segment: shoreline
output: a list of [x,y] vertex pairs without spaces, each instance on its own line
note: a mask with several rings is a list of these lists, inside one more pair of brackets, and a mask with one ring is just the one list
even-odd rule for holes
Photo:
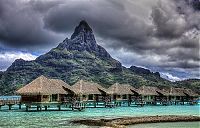
[[104,127],[119,128],[123,128],[127,126],[128,125],[142,124],[149,123],[154,123],[171,122],[187,122],[200,121],[200,116],[191,116],[193,115],[188,116],[172,115],[165,115],[161,116],[151,116],[133,117],[124,117],[120,118],[106,119],[103,118],[99,119],[86,119],[76,120],[72,120],[71,123],[76,124],[81,124],[89,126],[100,126]]

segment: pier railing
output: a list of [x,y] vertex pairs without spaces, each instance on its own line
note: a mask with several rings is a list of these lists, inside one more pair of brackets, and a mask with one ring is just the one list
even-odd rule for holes
[[8,105],[12,104],[12,105],[16,104],[20,104],[20,100],[0,100],[0,105]]
[[4,96],[0,97],[0,109],[1,107],[1,106],[5,106],[5,105],[9,106],[9,111],[13,105],[19,105],[19,108],[21,108],[21,104],[20,100],[21,102],[21,97],[17,97],[7,96]]

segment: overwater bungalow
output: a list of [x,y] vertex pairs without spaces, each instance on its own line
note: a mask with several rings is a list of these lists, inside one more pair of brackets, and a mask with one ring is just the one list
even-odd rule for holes
[[190,89],[186,88],[184,88],[184,92],[186,96],[192,100],[196,100],[199,96],[197,93]]
[[61,101],[63,103],[70,103],[74,101],[72,101],[75,94],[75,93],[70,85],[69,85],[65,82],[61,80],[57,79],[50,79],[51,82],[57,86],[57,88],[60,88],[60,93],[62,89],[63,93],[57,94],[59,99],[58,101]]
[[170,105],[175,104],[175,105],[178,104],[184,104],[184,98],[186,95],[185,96],[184,92],[182,88],[169,87],[167,88],[163,88],[161,91],[168,103],[168,104],[172,104]]
[[[159,102],[164,105],[175,104],[186,104],[184,103],[194,104],[195,99],[197,99],[199,95],[190,89],[181,88],[167,87],[169,88],[158,89],[157,87],[147,86],[143,86],[137,89],[129,85],[116,83],[111,86],[107,89],[104,88],[100,85],[96,83],[82,80],[80,80],[73,85],[74,86],[70,86],[62,80],[54,79],[49,79],[44,76],[40,76],[28,84],[18,90],[15,92],[21,96],[20,104],[25,104],[27,109],[33,106],[37,106],[37,110],[41,110],[43,106],[47,111],[47,107],[52,105],[58,106],[59,110],[61,105],[69,105],[74,109],[78,102],[77,109],[81,109],[86,107],[99,107],[128,105],[129,106],[134,103],[134,104],[143,106],[145,104],[158,104]],[[0,106],[5,105],[0,102]]]
[[28,84],[18,90],[17,89],[17,94],[21,95],[21,103],[26,105],[27,109],[31,107],[32,106],[37,106],[37,109],[42,109],[40,108],[45,107],[45,111],[47,108],[47,106],[54,105],[58,105],[58,106],[60,110],[60,106],[64,101],[65,103],[65,99],[68,95],[72,95],[73,93],[70,86],[61,80],[53,79],[49,79],[44,76],[40,76]]
[[156,91],[158,94],[158,96],[156,96],[156,104],[165,105],[169,105],[169,92],[164,89],[160,89],[158,87]]
[[183,91],[185,95],[184,100],[184,102],[186,102],[191,105],[196,104],[197,104],[197,102],[199,95],[197,93],[190,89],[186,88],[184,88]]
[[121,104],[128,104],[128,106],[130,105],[132,100],[132,96],[134,96],[134,92],[131,90],[136,90],[135,88],[127,84],[122,84],[116,83],[114,84],[107,89],[107,93],[108,93],[112,102],[113,100],[118,107],[118,105],[121,106]]
[[106,94],[106,90],[100,85],[96,83],[83,80],[79,80],[79,81],[75,83],[72,87],[72,89],[75,93],[77,102],[78,101],[81,101],[87,103],[89,107],[90,106],[93,105],[93,107],[97,107],[95,106],[97,105],[101,102],[105,103],[104,102]]
[[[193,91],[190,89],[183,88],[167,87],[166,89],[166,87],[162,89],[158,89],[157,92],[159,94],[159,98],[161,102],[161,104],[165,105],[174,104],[184,104],[185,102],[193,104],[194,103],[193,101],[197,99],[198,99],[198,94]],[[158,102],[158,99],[157,100]]]
[[137,97],[136,102],[139,102],[135,104],[141,104],[142,106],[142,102],[144,104],[156,104],[156,97],[160,95],[157,93],[158,88],[157,87],[147,86],[143,86],[139,87],[135,93],[137,94]]

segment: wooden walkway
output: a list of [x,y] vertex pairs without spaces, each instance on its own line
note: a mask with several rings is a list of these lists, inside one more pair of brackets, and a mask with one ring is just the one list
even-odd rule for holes
[[[56,110],[61,110],[61,106],[65,108],[70,108],[73,110],[77,110],[81,111],[85,109],[85,108],[94,107],[94,108],[99,107],[105,107],[110,108],[124,106],[140,106],[142,107],[146,105],[193,105],[197,104],[197,102],[191,101],[185,103],[180,101],[173,101],[175,102],[169,101],[155,101],[155,102],[151,104],[147,104],[146,102],[142,101],[133,101],[131,102],[127,100],[128,101],[123,101],[123,100],[121,101],[111,101],[107,102],[103,101],[99,102],[91,101],[84,101],[64,102],[41,102],[25,103],[26,109],[27,111],[36,108],[37,111],[46,110],[51,106],[55,106],[59,109]],[[9,110],[11,110],[14,105],[18,105],[19,107],[19,109],[21,109],[22,103],[20,102],[21,98],[20,96],[12,97],[14,96],[0,96],[0,110],[2,106],[8,106]],[[101,102],[101,106],[96,106],[100,104]],[[94,106],[91,106],[92,105]],[[45,109],[42,109],[43,108]]]
[[18,97],[6,96],[2,96],[4,97],[0,97],[0,110],[2,106],[6,106],[6,104],[9,108],[10,111],[12,107],[14,105],[19,105],[19,109],[21,109],[21,105],[20,100],[22,98]]

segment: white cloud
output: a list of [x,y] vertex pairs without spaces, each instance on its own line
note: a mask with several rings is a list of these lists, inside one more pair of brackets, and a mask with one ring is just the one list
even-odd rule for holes
[[5,71],[12,63],[13,62],[17,59],[21,59],[19,58],[26,60],[32,60],[36,59],[37,56],[36,55],[32,55],[31,53],[18,52],[17,50],[17,52],[13,51],[8,51],[10,52],[3,52],[1,53],[0,51],[0,71]]
[[177,81],[179,81],[184,80],[176,76],[174,76],[171,74],[166,72],[162,72],[161,75],[162,77],[174,82]]

